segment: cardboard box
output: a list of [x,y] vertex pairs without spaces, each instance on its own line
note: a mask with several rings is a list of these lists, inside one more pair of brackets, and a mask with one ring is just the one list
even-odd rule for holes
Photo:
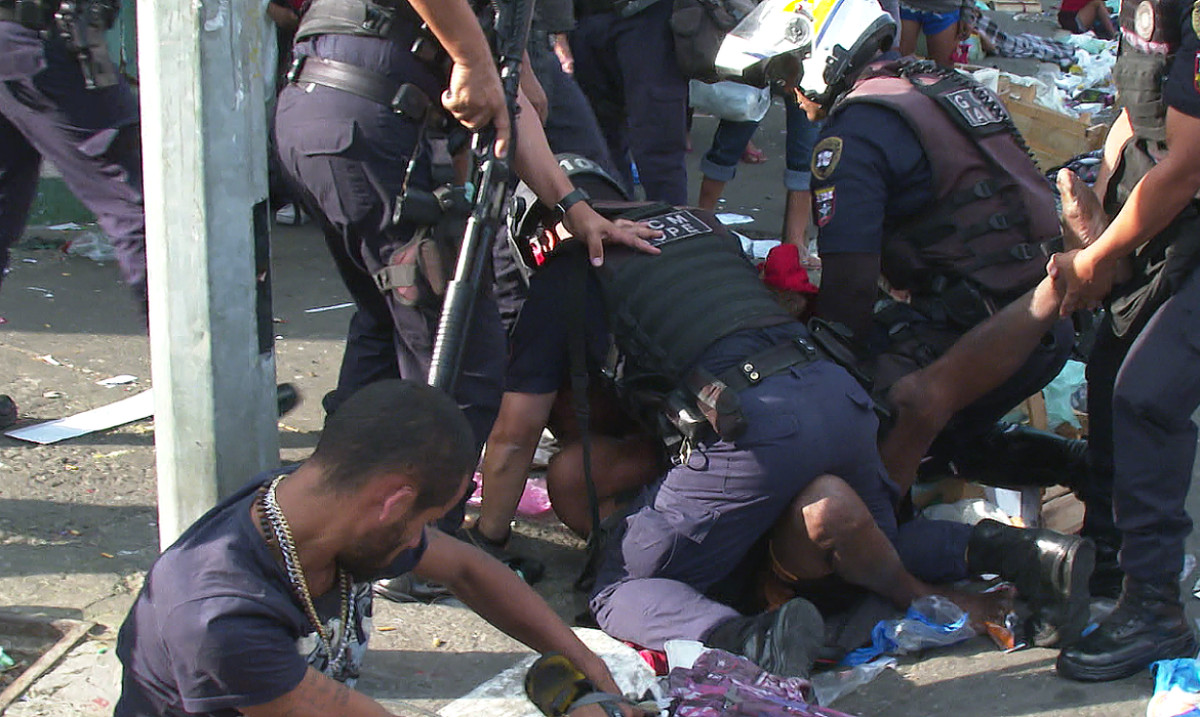
[[1037,104],[1034,98],[1035,91],[1033,87],[1012,84],[1006,77],[1000,76],[998,96],[1005,102],[1016,126],[1027,142],[1039,168],[1044,172],[1063,164],[1076,156],[1102,147],[1108,131],[1108,125],[1093,123],[1089,115],[1084,115],[1078,118],[1062,114]]

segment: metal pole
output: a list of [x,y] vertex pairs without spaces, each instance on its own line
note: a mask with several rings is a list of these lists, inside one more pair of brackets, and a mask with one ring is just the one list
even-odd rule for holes
[[152,375],[154,382],[160,542],[165,548],[198,516],[257,472],[279,465],[270,287],[266,152],[263,8],[256,0],[196,0],[192,2],[142,1],[137,8],[149,286]]

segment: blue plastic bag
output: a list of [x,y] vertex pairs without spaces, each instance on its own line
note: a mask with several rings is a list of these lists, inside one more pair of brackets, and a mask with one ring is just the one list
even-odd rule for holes
[[1154,694],[1147,707],[1147,717],[1200,717],[1200,664],[1194,659],[1174,659],[1158,661],[1152,664],[1150,668],[1155,678],[1155,687]]
[[915,599],[902,619],[879,621],[872,631],[872,645],[850,652],[843,659],[842,664],[852,666],[868,662],[881,654],[900,655],[916,652],[929,648],[949,646],[966,640],[976,635],[976,631],[968,624],[968,614],[947,598],[935,595]]

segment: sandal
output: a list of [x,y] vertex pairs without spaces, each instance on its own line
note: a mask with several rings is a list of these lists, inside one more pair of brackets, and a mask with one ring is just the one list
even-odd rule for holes
[[767,162],[767,156],[763,151],[751,143],[749,143],[746,148],[741,157],[741,162],[748,164],[761,164]]
[[512,570],[527,584],[533,586],[545,575],[545,565],[537,559],[516,555],[507,551],[507,547],[511,534],[503,540],[495,541],[483,535],[478,529],[476,525],[458,531],[460,539],[475,546],[496,559]]

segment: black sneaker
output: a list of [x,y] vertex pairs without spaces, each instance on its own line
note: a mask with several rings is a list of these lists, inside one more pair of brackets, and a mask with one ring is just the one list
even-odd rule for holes
[[717,626],[703,641],[706,645],[744,656],[768,672],[780,676],[808,677],[824,642],[824,622],[816,607],[804,598],[793,598],[776,610],[749,617],[739,617]]
[[1126,577],[1123,591],[1114,611],[1091,632],[1072,646],[1061,652],[1056,663],[1057,672],[1065,678],[1088,682],[1116,680],[1131,676],[1143,670],[1156,660],[1194,657],[1197,651],[1197,639],[1184,613],[1179,596],[1179,586],[1173,581],[1161,584],[1136,581]]

